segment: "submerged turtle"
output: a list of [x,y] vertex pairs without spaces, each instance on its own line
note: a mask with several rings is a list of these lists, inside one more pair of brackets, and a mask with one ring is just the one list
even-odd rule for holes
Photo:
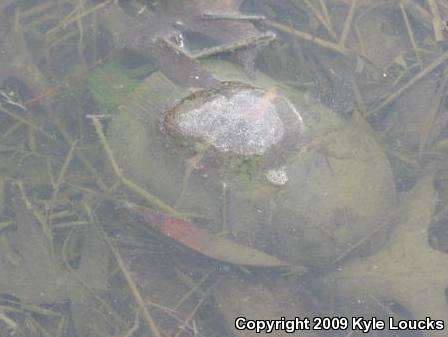
[[[374,233],[376,227],[384,223],[395,206],[396,196],[390,165],[386,156],[367,125],[361,121],[344,119],[301,92],[283,85],[264,75],[260,75],[256,81],[250,80],[238,66],[217,60],[202,62],[203,69],[213,76],[220,84],[192,92],[174,83],[160,72],[154,72],[140,84],[112,118],[107,135],[116,158],[125,175],[180,210],[202,216],[201,226],[212,232],[229,231],[232,240],[267,253],[291,264],[319,268],[329,266]],[[253,317],[255,310],[259,317],[278,318],[278,311],[287,316],[308,310],[308,304],[302,303],[303,296],[291,296],[298,286],[294,280],[255,280],[239,276],[229,278],[213,292],[221,310],[231,325],[237,316]],[[242,306],[240,294],[247,294],[247,304]]]
[[[125,174],[181,210],[201,215],[207,219],[208,229],[217,233],[224,226],[234,234],[233,238],[241,243],[251,245],[291,263],[315,267],[328,265],[373,231],[372,227],[384,222],[395,202],[395,191],[389,161],[367,126],[361,122],[343,119],[305,94],[282,85],[267,76],[260,75],[254,83],[237,66],[221,61],[203,62],[203,67],[219,81],[219,85],[193,92],[178,86],[159,72],[155,72],[140,85],[113,119],[108,132],[112,147]],[[160,119],[164,133],[160,132]]]
[[[107,135],[113,152],[124,175],[183,212],[201,215],[201,226],[215,233],[228,229],[232,240],[257,249],[294,265],[303,265],[313,268],[326,267],[339,260],[373,233],[379,233],[374,229],[387,220],[396,203],[396,194],[390,165],[384,152],[366,123],[357,119],[346,120],[302,92],[286,86],[263,74],[252,80],[239,66],[219,60],[185,61],[180,52],[167,57],[161,53],[166,47],[151,44],[151,53],[161,71],[155,71],[140,84],[119,108],[108,127]],[[244,278],[228,278],[214,292],[218,303],[230,323],[238,316],[276,318],[299,312],[301,296],[292,296],[297,287],[296,282],[284,281],[288,284],[267,283],[261,279]],[[139,50],[148,45],[141,43]]]

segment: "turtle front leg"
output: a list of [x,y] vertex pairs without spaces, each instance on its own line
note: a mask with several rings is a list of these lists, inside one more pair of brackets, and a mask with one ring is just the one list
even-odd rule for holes
[[182,185],[180,193],[178,198],[175,203],[175,207],[178,208],[182,204],[185,193],[188,187],[189,180],[194,170],[199,168],[200,164],[207,150],[210,146],[210,144],[197,144],[195,147],[197,151],[196,153],[185,161],[184,176],[182,181]]

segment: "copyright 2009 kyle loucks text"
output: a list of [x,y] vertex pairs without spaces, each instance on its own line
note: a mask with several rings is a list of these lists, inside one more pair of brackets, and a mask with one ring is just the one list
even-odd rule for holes
[[249,319],[245,317],[236,317],[234,324],[236,330],[250,330],[259,333],[271,333],[275,331],[284,331],[288,333],[293,333],[297,331],[321,330],[326,331],[352,330],[366,333],[377,330],[388,330],[392,331],[401,330],[417,331],[444,330],[445,324],[443,320],[436,320],[429,317],[419,320],[406,319],[399,320],[391,316],[386,320],[373,317],[369,318],[361,317],[336,317],[315,317],[311,318],[305,317],[296,317],[292,319],[288,319],[284,317],[277,319]]

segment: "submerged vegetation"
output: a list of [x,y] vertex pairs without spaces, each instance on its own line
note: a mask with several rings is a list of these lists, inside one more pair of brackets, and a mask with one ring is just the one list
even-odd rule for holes
[[[448,183],[448,6],[443,0],[370,2],[361,0],[282,1],[180,1],[136,2],[55,0],[29,1],[7,0],[0,3],[0,335],[33,336],[234,336],[233,319],[237,316],[258,317],[335,315],[446,319],[448,312],[445,289],[448,285],[447,263]],[[264,91],[256,98],[261,111],[272,111],[273,96],[284,95],[296,108],[308,132],[284,154],[238,156],[217,151],[211,141],[175,137],[159,126],[168,110],[178,107],[183,98],[196,95],[205,89],[219,93],[219,82],[230,77]],[[265,179],[269,171],[284,175],[281,184]],[[438,336],[434,331],[425,331],[424,336]],[[372,336],[388,335],[384,332],[371,332]],[[358,336],[354,331],[342,336]]]

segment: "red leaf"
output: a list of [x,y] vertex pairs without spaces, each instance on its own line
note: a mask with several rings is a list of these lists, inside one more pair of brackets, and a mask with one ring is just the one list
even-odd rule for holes
[[170,238],[180,244],[206,256],[224,262],[248,266],[269,267],[287,267],[292,265],[264,252],[235,242],[219,236],[199,227],[195,224],[190,222],[174,218],[146,208],[128,204],[126,208],[139,215],[145,223],[147,223],[164,235]]

